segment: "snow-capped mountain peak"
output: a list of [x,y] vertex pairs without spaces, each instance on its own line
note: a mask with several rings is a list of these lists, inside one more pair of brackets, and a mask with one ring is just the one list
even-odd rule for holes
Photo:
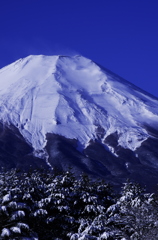
[[118,144],[123,147],[134,150],[140,146],[142,142],[148,138],[149,134],[145,126],[150,125],[156,128],[158,121],[158,110],[157,108],[158,100],[146,94],[138,88],[131,84],[103,69],[90,60],[81,56],[68,57],[66,56],[46,56],[41,55],[37,56],[30,56],[19,60],[5,67],[0,70],[0,119],[3,123],[12,124],[17,127],[28,143],[32,145],[36,152],[43,149],[46,145],[47,141],[46,137],[47,133],[52,133],[60,135],[70,139],[76,139],[78,142],[78,149],[82,150],[88,145],[91,140],[97,140],[104,144],[108,136],[116,132],[118,136]]

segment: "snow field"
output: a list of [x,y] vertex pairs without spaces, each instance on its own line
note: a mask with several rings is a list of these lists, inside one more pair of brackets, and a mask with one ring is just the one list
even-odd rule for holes
[[46,56],[40,55],[38,56],[29,56],[23,59],[17,61],[0,70],[0,118],[3,122],[17,126],[28,143],[32,145],[36,152],[42,149],[46,146],[46,135],[48,132],[58,134],[69,138],[78,140],[81,151],[88,145],[89,141],[97,139],[97,127],[104,129],[104,137],[98,140],[103,143],[106,137],[117,131],[119,138],[118,143],[125,148],[133,150],[140,146],[143,141],[147,139],[149,135],[147,131],[144,127],[145,123],[155,125],[158,121],[158,110],[157,108],[158,100],[145,93],[133,85],[119,78],[100,67],[92,61],[81,56],[68,57],[60,56]]

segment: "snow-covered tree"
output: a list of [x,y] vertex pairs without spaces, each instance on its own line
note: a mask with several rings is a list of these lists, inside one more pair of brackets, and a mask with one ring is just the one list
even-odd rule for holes
[[158,210],[156,206],[157,202],[156,198],[154,194],[149,194],[145,193],[139,185],[131,182],[125,183],[123,188],[122,195],[117,201],[114,205],[110,206],[107,211],[108,215],[108,222],[107,226],[112,226],[122,231],[122,236],[128,239],[135,240],[145,240],[149,239],[153,240],[158,238],[158,232],[156,224],[157,224]]
[[14,239],[33,240],[55,240],[60,239],[69,240],[73,240],[77,239],[82,240],[90,239],[103,240],[146,240],[148,239],[153,240],[158,239],[158,200],[155,194],[149,194],[144,192],[139,185],[129,182],[125,183],[120,195],[116,196],[109,185],[102,181],[89,179],[89,177],[84,174],[77,178],[69,171],[61,173],[55,175],[50,171],[39,170],[26,172],[20,172],[15,169],[10,171],[2,171],[0,174],[0,240]]

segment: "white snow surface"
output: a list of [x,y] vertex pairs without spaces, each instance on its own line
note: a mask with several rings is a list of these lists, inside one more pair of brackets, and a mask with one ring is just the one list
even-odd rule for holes
[[10,230],[6,228],[3,228],[2,230],[1,237],[9,237],[10,235]]
[[[1,69],[0,70],[0,121],[9,125],[15,125],[26,140],[37,152],[45,147],[47,142],[46,137],[46,133],[53,133],[61,135],[71,139],[77,139],[79,144],[79,149],[82,150],[88,145],[90,140],[98,139],[100,142],[104,143],[105,138],[112,133],[117,132],[119,137],[119,145],[134,150],[141,145],[142,142],[147,139],[149,135],[143,126],[146,124],[156,126],[158,122],[158,100],[126,81],[100,67],[92,61],[84,57],[80,56],[69,57],[65,56],[45,56],[41,55],[35,56],[31,55],[23,59],[21,59]],[[98,137],[98,128],[104,129],[103,136]]]

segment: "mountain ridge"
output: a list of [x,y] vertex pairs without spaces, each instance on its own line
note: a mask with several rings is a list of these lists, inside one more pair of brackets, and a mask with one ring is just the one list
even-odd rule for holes
[[[103,177],[104,173],[110,178],[124,178],[131,174],[136,179],[141,179],[139,171],[144,166],[144,175],[151,171],[155,180],[157,172],[157,154],[155,146],[157,144],[158,134],[157,130],[158,124],[158,99],[154,97],[127,81],[114,74],[108,70],[102,68],[92,61],[81,56],[70,57],[57,55],[57,56],[32,55],[22,59],[18,60],[0,70],[0,121],[3,126],[7,126],[8,130],[12,126],[18,129],[20,135],[24,138],[26,142],[32,149],[32,156],[38,159],[43,159],[49,167],[53,167],[66,168],[70,165],[77,169],[88,171],[91,175],[97,175]],[[146,159],[144,163],[143,157],[145,150],[151,156],[152,160]],[[64,148],[64,144],[70,149],[71,154]],[[98,158],[97,151],[103,152]],[[148,145],[152,142],[154,147]],[[75,155],[77,160],[73,162]]]
[[[57,56],[53,57],[39,56],[30,56],[22,60],[16,61],[14,67],[19,67],[19,63],[22,65],[19,71],[24,71],[24,75],[18,74],[20,77],[19,83],[15,81],[16,94],[12,92],[12,101],[15,102],[17,97],[21,97],[19,92],[23,91],[22,96],[22,102],[18,103],[19,106],[25,110],[24,104],[25,106],[26,101],[30,101],[30,111],[24,115],[26,115],[26,120],[21,127],[19,127],[22,134],[26,135],[26,126],[29,125],[27,121],[32,121],[34,108],[35,109],[35,113],[42,122],[43,113],[40,114],[40,108],[42,105],[43,110],[52,123],[56,126],[60,124],[60,129],[55,129],[49,129],[48,125],[46,131],[49,132],[49,131],[61,134],[60,130],[63,127],[67,124],[71,123],[71,127],[68,127],[69,135],[72,139],[74,134],[70,132],[72,125],[78,121],[77,127],[81,127],[82,124],[83,132],[87,130],[83,125],[91,125],[92,128],[95,128],[95,120],[98,126],[102,125],[109,130],[104,121],[105,116],[110,118],[109,123],[117,118],[122,121],[126,122],[127,116],[127,112],[126,113],[126,120],[121,112],[122,112],[125,104],[129,103],[129,108],[124,110],[127,111],[130,108],[129,114],[132,115],[130,111],[137,107],[136,104],[137,96],[133,99],[127,96],[124,96],[123,90],[118,88],[117,91],[115,85],[118,84],[118,79],[113,78],[110,83],[111,75],[110,77],[102,72],[99,67],[89,60],[80,56],[70,57],[63,57]],[[89,129],[84,141],[80,139],[80,144],[86,145],[89,140],[94,137],[91,135],[92,130],[94,135],[95,130]],[[38,70],[37,66],[39,58],[43,59],[39,66],[44,68],[39,73],[45,76],[43,80],[41,77],[39,82]],[[148,106],[139,101],[140,102],[139,111],[139,115],[142,108],[147,112],[146,115],[150,113],[147,108]],[[45,99],[49,95],[53,96],[50,102],[48,98],[44,105],[42,95],[45,95]],[[37,141],[35,138],[35,143],[30,139],[27,140],[32,143],[34,148],[40,148],[40,143],[36,147]],[[129,124],[138,127],[141,132],[142,129],[136,124],[131,122],[132,116],[130,120],[128,117]],[[25,80],[25,69],[35,76],[31,77],[28,73]],[[68,111],[64,111],[65,119],[60,110],[66,107]],[[15,109],[21,118],[23,114],[20,110]],[[144,128],[141,134],[144,139],[146,138]],[[96,111],[100,116],[93,118]],[[28,98],[23,97],[30,90]],[[35,85],[29,82],[29,81],[36,81]],[[16,122],[20,125],[22,121],[22,119]],[[30,68],[28,66],[32,60],[33,62]],[[118,111],[115,105],[122,109]],[[99,125],[99,118],[103,120]],[[81,78],[85,78],[85,81],[81,81]],[[71,82],[66,79],[72,78]],[[38,97],[41,91],[41,95],[39,99]],[[105,94],[109,96],[105,99]],[[39,101],[36,105],[37,97]],[[76,138],[79,139],[78,132]],[[128,147],[132,148],[132,145],[124,147]],[[106,107],[103,106],[106,101]],[[21,87],[22,83],[25,87]],[[41,88],[45,88],[43,92]],[[44,120],[40,127],[44,124]],[[77,76],[72,76],[73,73]],[[11,88],[14,88],[13,83]],[[104,116],[102,118],[102,111]],[[110,133],[114,132],[112,129]],[[123,140],[125,145],[126,141]],[[28,88],[27,85],[31,85]],[[93,106],[90,108],[90,104]],[[133,114],[137,114],[134,111]],[[121,140],[120,143],[122,145]]]

